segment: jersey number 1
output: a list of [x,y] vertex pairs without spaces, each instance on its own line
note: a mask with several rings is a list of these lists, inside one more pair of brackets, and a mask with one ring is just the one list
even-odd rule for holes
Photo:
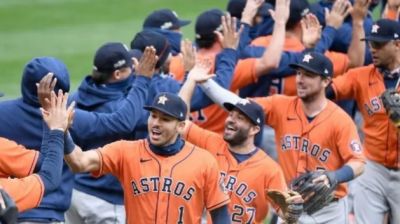
[[183,224],[183,219],[184,207],[182,206],[178,208],[179,216],[179,218],[177,224]]

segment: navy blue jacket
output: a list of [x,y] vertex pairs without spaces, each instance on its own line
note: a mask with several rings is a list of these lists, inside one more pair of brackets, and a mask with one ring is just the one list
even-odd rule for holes
[[[39,150],[42,142],[43,124],[42,116],[39,108],[40,106],[37,97],[37,88],[35,84],[39,82],[48,72],[53,72],[58,79],[56,89],[62,89],[69,92],[69,74],[64,64],[55,58],[47,57],[42,58],[36,58],[30,61],[25,67],[21,83],[22,97],[14,100],[5,101],[0,103],[0,136],[7,138],[25,146],[27,148]],[[73,176],[66,164],[63,167],[62,183],[59,188],[45,195],[39,207],[20,214],[20,219],[31,220],[53,220],[64,221],[64,212],[69,208],[71,196],[73,180]]]

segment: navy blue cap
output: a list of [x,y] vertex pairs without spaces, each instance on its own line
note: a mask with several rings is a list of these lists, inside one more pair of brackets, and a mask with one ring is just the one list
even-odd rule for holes
[[303,58],[300,63],[294,64],[290,64],[290,68],[291,67],[295,69],[301,68],[307,71],[326,77],[331,77],[333,74],[333,65],[329,58],[322,54],[314,52],[309,52],[304,54]]
[[169,9],[161,9],[159,10],[154,11],[149,15],[148,15],[143,24],[143,28],[156,28],[168,30],[174,29],[178,29],[181,27],[188,25],[192,21],[188,20],[180,20],[176,12]]
[[300,22],[303,17],[310,13],[310,6],[307,0],[294,0],[290,1],[290,14],[287,23],[288,24],[287,26],[291,28]]
[[129,53],[132,59],[133,58],[134,58],[138,60],[139,61],[143,54],[143,52],[137,49],[131,49],[130,51],[129,49]]
[[381,19],[377,21],[372,25],[372,26],[370,34],[364,38],[360,40],[364,40],[378,42],[386,42],[392,40],[398,40],[400,37],[400,26],[399,22],[387,19]]
[[101,46],[96,52],[94,59],[94,63],[93,70],[104,73],[114,72],[115,70],[123,68],[132,66],[132,60],[128,48],[124,44],[117,42],[110,42]]
[[[246,0],[230,0],[228,3],[227,7],[227,11],[231,14],[230,15],[239,19],[241,19],[242,15],[243,12],[246,4]],[[269,15],[269,9],[273,9],[272,5],[271,5],[268,3],[263,3],[259,8],[257,12],[257,15],[260,16],[265,17],[263,16]]]
[[134,39],[131,42],[131,49],[136,49],[141,51],[144,52],[145,48],[149,46],[153,46],[156,50],[156,54],[158,57],[158,61],[155,68],[159,68],[164,64],[171,52],[171,48],[170,44],[165,36],[154,31],[148,30],[143,30],[135,35]]
[[201,39],[213,37],[215,36],[214,31],[222,31],[222,26],[221,17],[225,14],[219,9],[212,9],[204,12],[200,14],[197,18],[195,26],[195,34],[196,32],[195,38],[197,39]]
[[186,120],[187,108],[186,104],[185,103],[178,95],[171,93],[166,92],[162,92],[158,94],[157,94],[154,99],[151,105],[147,105],[143,108],[150,111],[153,110],[157,110],[163,113],[175,118],[180,121],[182,121]]
[[247,99],[241,99],[240,101],[235,104],[234,104],[227,102],[222,105],[229,111],[236,109],[238,110],[246,116],[253,124],[258,125],[261,129],[264,123],[264,112],[262,107],[257,103],[251,100]]

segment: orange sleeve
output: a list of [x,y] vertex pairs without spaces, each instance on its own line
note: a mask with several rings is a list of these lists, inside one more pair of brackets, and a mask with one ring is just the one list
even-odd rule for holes
[[250,59],[239,60],[238,63],[235,68],[231,86],[230,91],[235,91],[240,89],[250,84],[257,82],[258,78],[256,72],[256,58],[248,58]]
[[[273,111],[275,107],[273,107],[274,103],[276,96],[280,96],[278,95],[272,95],[274,96],[264,97],[260,97],[252,98],[252,100],[253,100],[257,103],[263,108],[265,116],[265,122],[272,127],[273,127],[277,120],[277,113],[276,113]],[[277,107],[279,104],[278,105],[275,104]]]
[[0,178],[0,185],[10,196],[15,202],[18,208],[19,213],[20,212],[37,207],[40,203],[43,197],[44,191],[44,186],[41,179],[38,175],[34,174],[20,179],[16,178],[12,179],[8,178]]
[[343,74],[348,70],[349,66],[350,60],[346,54],[330,51],[328,52],[326,52],[325,55],[332,61],[334,70],[333,72],[335,77],[339,76]]
[[[269,179],[266,179],[265,183],[265,187],[266,191],[269,190],[273,190],[286,191],[287,189],[287,187],[286,182],[284,177],[283,172],[280,166],[274,162],[274,166],[273,167],[272,165],[270,170],[273,171],[269,177]],[[266,195],[267,199],[277,212],[280,209],[278,205],[276,204]]]
[[220,175],[219,177],[220,170],[217,163],[216,159],[210,155],[208,155],[207,158],[203,158],[207,161],[209,161],[208,165],[206,169],[205,180],[205,197],[204,195],[205,200],[205,204],[208,211],[211,211],[224,205],[229,203],[229,199],[228,195],[224,192],[224,187],[223,182],[220,182]]
[[210,152],[214,154],[221,148],[221,146],[226,144],[221,136],[218,134],[208,130],[200,127],[194,123],[190,122],[189,127],[183,137],[188,141],[193,144]]
[[332,86],[335,93],[336,99],[335,97],[336,100],[347,99],[354,99],[357,91],[356,89],[357,79],[357,74],[358,74],[355,69],[350,69],[347,73],[341,76],[335,78],[334,77]]
[[4,138],[0,138],[0,143],[1,147],[0,152],[0,177],[7,177],[11,176],[16,177],[25,177],[33,173],[39,154],[39,152],[34,150],[29,150],[25,148],[25,147],[14,142]]
[[386,7],[383,13],[382,18],[387,19],[388,19],[392,20],[397,21],[398,17],[398,11],[392,9],[388,7]]
[[96,150],[99,156],[100,160],[100,168],[98,171],[92,172],[92,176],[98,177],[102,176],[102,175],[110,173],[117,177],[119,177],[122,170],[121,171],[123,156],[123,150],[127,147],[125,144],[126,141],[119,141],[108,144],[101,148]]
[[365,159],[362,152],[362,145],[359,138],[356,126],[355,125],[351,118],[344,114],[346,118],[341,119],[341,124],[336,132],[337,137],[336,138],[337,146],[340,156],[345,163],[352,161],[360,161],[365,163]]
[[174,79],[178,81],[183,81],[185,76],[185,72],[183,60],[179,55],[172,57],[169,66],[169,72],[172,76],[173,74]]

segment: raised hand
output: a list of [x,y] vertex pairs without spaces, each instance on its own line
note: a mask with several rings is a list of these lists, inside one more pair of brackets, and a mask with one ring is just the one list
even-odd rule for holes
[[245,7],[242,13],[241,22],[244,23],[245,23],[251,26],[255,24],[253,24],[254,19],[257,14],[259,8],[264,2],[264,0],[247,0],[246,3]]
[[364,19],[367,15],[369,6],[371,2],[371,0],[355,0],[354,4],[352,8],[351,13],[350,11],[353,20],[361,21],[365,20]]
[[181,41],[181,52],[180,56],[183,58],[183,62],[185,71],[190,71],[194,66],[196,62],[196,49],[193,45],[191,41],[187,39]]
[[51,93],[54,89],[57,82],[57,78],[54,78],[53,80],[54,75],[53,73],[49,73],[43,77],[39,83],[36,83],[37,89],[38,99],[41,106],[44,110],[48,110],[50,106],[50,105],[46,99],[50,99]]
[[225,15],[221,17],[222,25],[222,32],[218,31],[214,31],[223,47],[224,48],[228,48],[237,49],[239,43],[240,35],[243,29],[243,26],[240,27],[239,31],[236,31],[237,21],[236,17],[232,17],[228,14]]
[[271,16],[275,22],[281,25],[285,25],[289,17],[290,13],[290,0],[276,0],[275,9],[276,10],[269,10]]
[[206,81],[211,78],[215,76],[215,74],[209,74],[210,71],[212,66],[212,61],[209,59],[204,59],[202,60],[197,60],[195,65],[191,71],[189,72],[188,77],[187,79],[193,81],[197,83],[201,83]]
[[59,90],[57,96],[53,90],[51,93],[50,99],[47,98],[45,99],[50,106],[47,110],[41,108],[43,118],[50,130],[58,129],[64,131],[66,131],[69,125],[69,118],[73,116],[74,110],[75,102],[71,103],[67,109],[68,93],[63,94],[62,90]]
[[334,3],[332,8],[330,12],[327,8],[325,11],[326,24],[333,27],[337,29],[342,26],[344,20],[349,14],[352,9],[352,8],[351,4],[349,0],[336,0]]
[[302,41],[304,45],[306,48],[310,48],[314,47],[321,37],[321,32],[322,28],[316,16],[315,15],[310,13],[305,16],[301,21],[302,35]]
[[155,71],[155,67],[158,60],[158,56],[156,56],[156,51],[154,47],[153,46],[149,46],[147,47],[146,47],[142,56],[140,59],[139,63],[134,65],[136,69],[135,69],[137,74],[142,75],[146,77],[150,78],[154,75]]

